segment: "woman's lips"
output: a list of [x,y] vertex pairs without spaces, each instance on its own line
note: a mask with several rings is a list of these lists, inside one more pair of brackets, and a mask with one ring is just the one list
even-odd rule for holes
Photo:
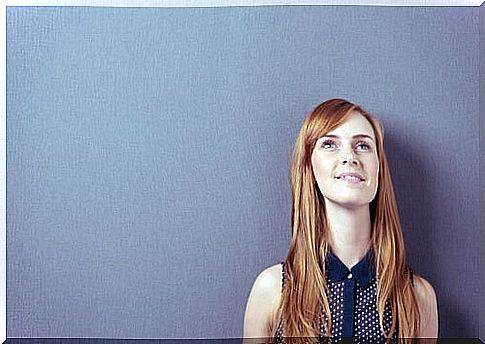
[[360,174],[356,173],[341,173],[335,178],[349,183],[363,183],[365,180]]

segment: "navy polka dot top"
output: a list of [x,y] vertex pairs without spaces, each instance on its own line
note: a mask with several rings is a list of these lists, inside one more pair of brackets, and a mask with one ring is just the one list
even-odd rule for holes
[[[327,256],[327,281],[329,288],[329,304],[332,316],[332,342],[337,342],[346,337],[354,337],[359,342],[365,343],[370,342],[385,342],[385,337],[380,328],[377,305],[377,279],[372,251],[370,249],[362,260],[355,265],[350,270],[330,251]],[[391,308],[388,302],[384,314],[384,328],[387,334],[391,324]],[[274,343],[284,343],[283,324],[284,319],[280,319]],[[282,262],[283,272],[283,289],[285,278],[284,265]],[[320,332],[320,337],[323,338],[324,330],[323,325]],[[392,337],[397,339],[397,327]]]

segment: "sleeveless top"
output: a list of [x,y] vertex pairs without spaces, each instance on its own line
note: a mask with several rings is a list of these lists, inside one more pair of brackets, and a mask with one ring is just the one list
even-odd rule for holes
[[[357,339],[356,343],[385,342],[386,339],[380,328],[377,305],[377,289],[378,275],[376,277],[373,253],[370,249],[362,260],[355,265],[349,270],[333,253],[328,252],[326,261],[327,267],[327,281],[329,289],[329,304],[332,317],[332,338],[325,338],[323,324],[320,330],[320,339],[326,342],[337,342],[346,337],[353,337]],[[391,325],[391,307],[387,301],[384,313],[384,331],[388,332]],[[275,344],[284,343],[283,324],[284,319],[280,319],[275,338]],[[285,274],[284,263],[282,262],[282,281],[284,289],[285,283]],[[398,330],[397,325],[392,337],[393,341],[397,339]],[[414,278],[410,275],[412,283]]]

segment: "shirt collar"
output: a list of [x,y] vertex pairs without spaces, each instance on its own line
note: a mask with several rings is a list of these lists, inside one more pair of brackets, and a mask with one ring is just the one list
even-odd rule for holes
[[374,256],[372,250],[373,249],[369,249],[365,256],[355,265],[349,270],[341,260],[330,251],[328,251],[326,260],[327,264],[328,272],[328,277],[330,281],[337,282],[342,280],[346,278],[350,273],[357,279],[358,285],[362,287],[366,287],[370,281],[375,275],[375,271]]

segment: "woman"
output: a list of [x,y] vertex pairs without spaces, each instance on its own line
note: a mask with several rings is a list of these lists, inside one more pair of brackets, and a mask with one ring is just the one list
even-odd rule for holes
[[406,264],[403,238],[388,165],[383,146],[383,133],[379,122],[362,108],[343,99],[331,99],[317,106],[304,121],[295,145],[290,175],[292,195],[292,237],[288,255],[284,263],[273,266],[263,271],[256,280],[250,294],[245,314],[244,337],[275,337],[278,341],[284,337],[359,337],[369,340],[380,340],[388,338],[438,337],[438,319],[436,297],[432,286],[423,278],[414,274]]

